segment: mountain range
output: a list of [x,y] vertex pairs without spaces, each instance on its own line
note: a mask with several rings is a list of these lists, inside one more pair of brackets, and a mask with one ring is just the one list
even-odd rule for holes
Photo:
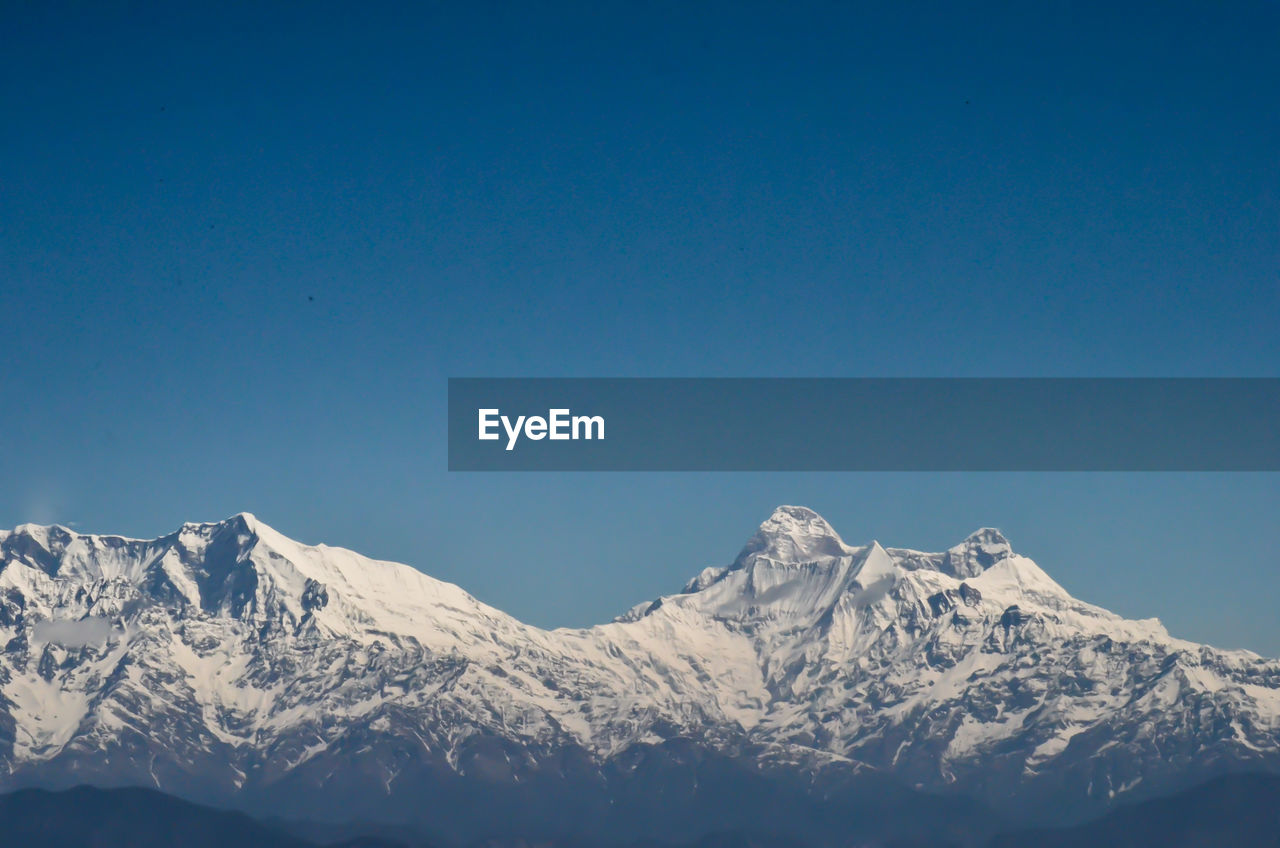
[[1074,598],[992,528],[982,529],[942,553],[845,543],[826,521],[807,508],[783,506],[766,520],[732,563],[698,572],[681,591],[642,603],[611,622],[580,630],[535,628],[407,565],[371,560],[345,549],[295,542],[246,513],[146,541],[26,524],[0,536],[0,788],[149,787],[194,801],[286,818],[411,824],[439,844],[487,838],[692,841],[717,832],[781,833],[821,843],[922,838],[972,842],[1017,824],[1063,825],[1224,775],[1280,772],[1280,664],[1246,651],[1224,651],[1174,638],[1156,620],[1129,620]]

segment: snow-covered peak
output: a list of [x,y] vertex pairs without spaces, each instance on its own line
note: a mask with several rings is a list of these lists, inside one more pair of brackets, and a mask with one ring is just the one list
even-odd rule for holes
[[770,517],[763,522],[738,556],[735,565],[741,567],[751,559],[762,558],[785,563],[801,563],[848,555],[849,549],[828,522],[810,508],[784,505],[776,508]]
[[177,531],[179,535],[209,536],[229,533],[251,537],[255,536],[260,526],[267,526],[260,523],[252,513],[240,512],[218,521],[208,522],[186,522]]
[[939,570],[958,578],[975,577],[1002,560],[1013,555],[1012,546],[999,530],[990,527],[980,529],[969,535],[965,540],[946,551]]
[[435,579],[407,565],[370,559],[344,548],[298,543],[245,511],[216,522],[187,523],[171,534],[150,541],[76,533],[65,528],[24,525],[0,538],[0,590],[10,586],[72,605],[58,614],[118,616],[123,609],[199,610],[212,617],[246,623],[261,632],[301,633],[303,629],[367,641],[391,632],[443,650],[476,638],[477,634],[521,630],[524,625],[473,598],[459,587]]
[[70,529],[62,525],[41,525],[33,523],[24,523],[5,534],[0,538],[15,539],[25,539],[47,550],[54,550],[64,546],[69,539],[75,535]]
[[12,531],[0,537],[0,568],[6,561],[18,561],[51,575],[57,571],[68,550],[74,548],[79,535],[61,525],[46,526],[28,523],[18,526]]

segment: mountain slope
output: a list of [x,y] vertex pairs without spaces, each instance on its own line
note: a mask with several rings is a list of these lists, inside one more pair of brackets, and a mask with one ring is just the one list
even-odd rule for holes
[[879,546],[848,548],[820,517],[806,509],[780,507],[729,568],[700,575],[687,592],[628,615],[634,618],[696,614],[725,624],[753,640],[771,699],[753,735],[835,753],[934,789],[955,785],[987,799],[1016,798],[1019,805],[1041,801],[1082,815],[1134,790],[1158,792],[1246,764],[1275,768],[1280,744],[1280,665],[1244,651],[1225,652],[1172,638],[1156,620],[1130,621],[1073,598],[1029,559],[1015,554],[998,531],[982,529],[949,551],[932,554]]
[[[847,802],[877,783],[979,798],[1014,815],[1051,809],[1061,819],[1079,818],[1123,799],[1170,791],[1217,774],[1246,769],[1280,771],[1280,665],[1244,651],[1226,652],[1171,638],[1156,621],[1130,621],[1075,599],[989,528],[940,553],[846,544],[822,518],[802,507],[779,507],[728,567],[705,569],[679,593],[638,606],[612,623],[579,630],[533,628],[407,566],[370,560],[344,549],[298,544],[245,513],[214,524],[190,524],[156,541],[76,534],[64,528],[25,525],[0,536],[0,755],[6,786],[148,785],[196,799],[303,817],[433,820],[433,828],[460,838],[487,834],[496,826],[493,813],[472,803],[479,792],[504,804],[514,827],[638,828],[637,836],[682,840],[741,825],[741,805],[698,787],[750,778],[751,793],[792,792]],[[662,787],[687,779],[693,803],[678,821],[653,818]],[[994,824],[978,806],[950,807],[957,831],[974,833]]]

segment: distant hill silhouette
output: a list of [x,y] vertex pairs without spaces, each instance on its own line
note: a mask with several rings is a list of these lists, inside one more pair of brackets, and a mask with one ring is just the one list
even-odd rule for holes
[[1003,835],[993,841],[992,848],[1074,848],[1079,845],[1100,848],[1264,848],[1280,845],[1280,776],[1265,774],[1241,774],[1223,777],[1177,794],[1118,808],[1091,823],[1067,828],[1031,830]]
[[[26,789],[0,796],[0,845],[28,848],[316,848],[317,843],[308,842],[258,822],[244,814],[197,805],[153,790],[138,788],[104,789],[83,786],[61,791]],[[399,843],[361,838],[340,844],[345,848],[398,848]]]
[[[245,814],[198,805],[152,790],[139,788],[103,789],[83,786],[61,791],[27,789],[0,796],[0,845],[47,848],[224,848],[422,848],[422,841],[368,836],[341,840],[344,831],[349,836],[357,828],[334,828],[335,839],[324,839],[325,825],[289,826],[259,822]],[[1280,776],[1260,774],[1226,776],[1171,796],[1122,807],[1090,823],[1074,827],[1017,831],[1004,834],[990,841],[989,848],[1220,848],[1280,848]],[[794,834],[735,832],[710,834],[680,848],[807,848],[827,842],[812,843]],[[479,842],[471,848],[580,848],[597,844],[589,841],[507,838]],[[956,842],[945,840],[889,841],[877,844],[918,848],[951,848],[968,840]],[[624,833],[612,844],[670,848],[670,843],[628,840]],[[901,815],[903,811],[886,804],[886,815]]]

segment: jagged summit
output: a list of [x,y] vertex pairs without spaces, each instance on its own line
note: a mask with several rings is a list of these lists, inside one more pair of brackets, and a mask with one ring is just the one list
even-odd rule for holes
[[776,508],[769,518],[765,520],[737,557],[736,564],[740,566],[753,558],[764,558],[781,562],[801,562],[846,555],[849,549],[828,522],[813,510],[800,506],[783,505]]
[[234,533],[250,537],[256,537],[260,528],[275,534],[274,529],[262,522],[252,513],[245,511],[241,511],[219,520],[211,521],[196,521],[183,523],[173,535],[198,535],[207,536],[222,533]]
[[255,529],[260,522],[252,512],[246,511],[240,511],[220,520],[201,522],[187,522],[182,526],[186,527],[219,526],[239,526],[250,530]]
[[[800,564],[852,555],[864,549],[849,546],[826,520],[814,510],[803,506],[781,505],[774,510],[740,552],[730,569],[741,569],[760,559],[780,563]],[[959,543],[946,551],[932,554],[896,548],[897,557],[907,569],[927,567],[958,578],[974,577],[1014,553],[1006,537],[996,528],[984,527],[975,531]],[[708,570],[690,582],[686,592],[704,588],[720,575]]]
[[[157,609],[187,616],[197,611],[251,624],[264,633],[298,634],[303,629],[367,641],[387,632],[414,636],[425,644],[450,644],[457,632],[501,622],[502,626],[524,626],[459,589],[403,564],[373,560],[343,548],[302,544],[280,533],[247,511],[218,521],[185,523],[173,532],[149,541],[80,533],[60,527],[28,526],[0,538],[0,595],[10,586],[27,598],[41,593],[31,591],[36,571],[57,582],[39,589],[55,592],[63,615],[79,616]],[[33,616],[41,614],[38,603],[27,610]]]
[[1000,531],[994,528],[981,528],[968,536],[965,540],[947,551],[942,566],[943,571],[957,577],[975,577],[998,562],[1012,555],[1013,551],[1010,544]]
[[1010,544],[1008,540],[999,529],[991,527],[982,527],[969,534],[961,544],[967,545],[977,544],[1000,546],[1010,550]]

